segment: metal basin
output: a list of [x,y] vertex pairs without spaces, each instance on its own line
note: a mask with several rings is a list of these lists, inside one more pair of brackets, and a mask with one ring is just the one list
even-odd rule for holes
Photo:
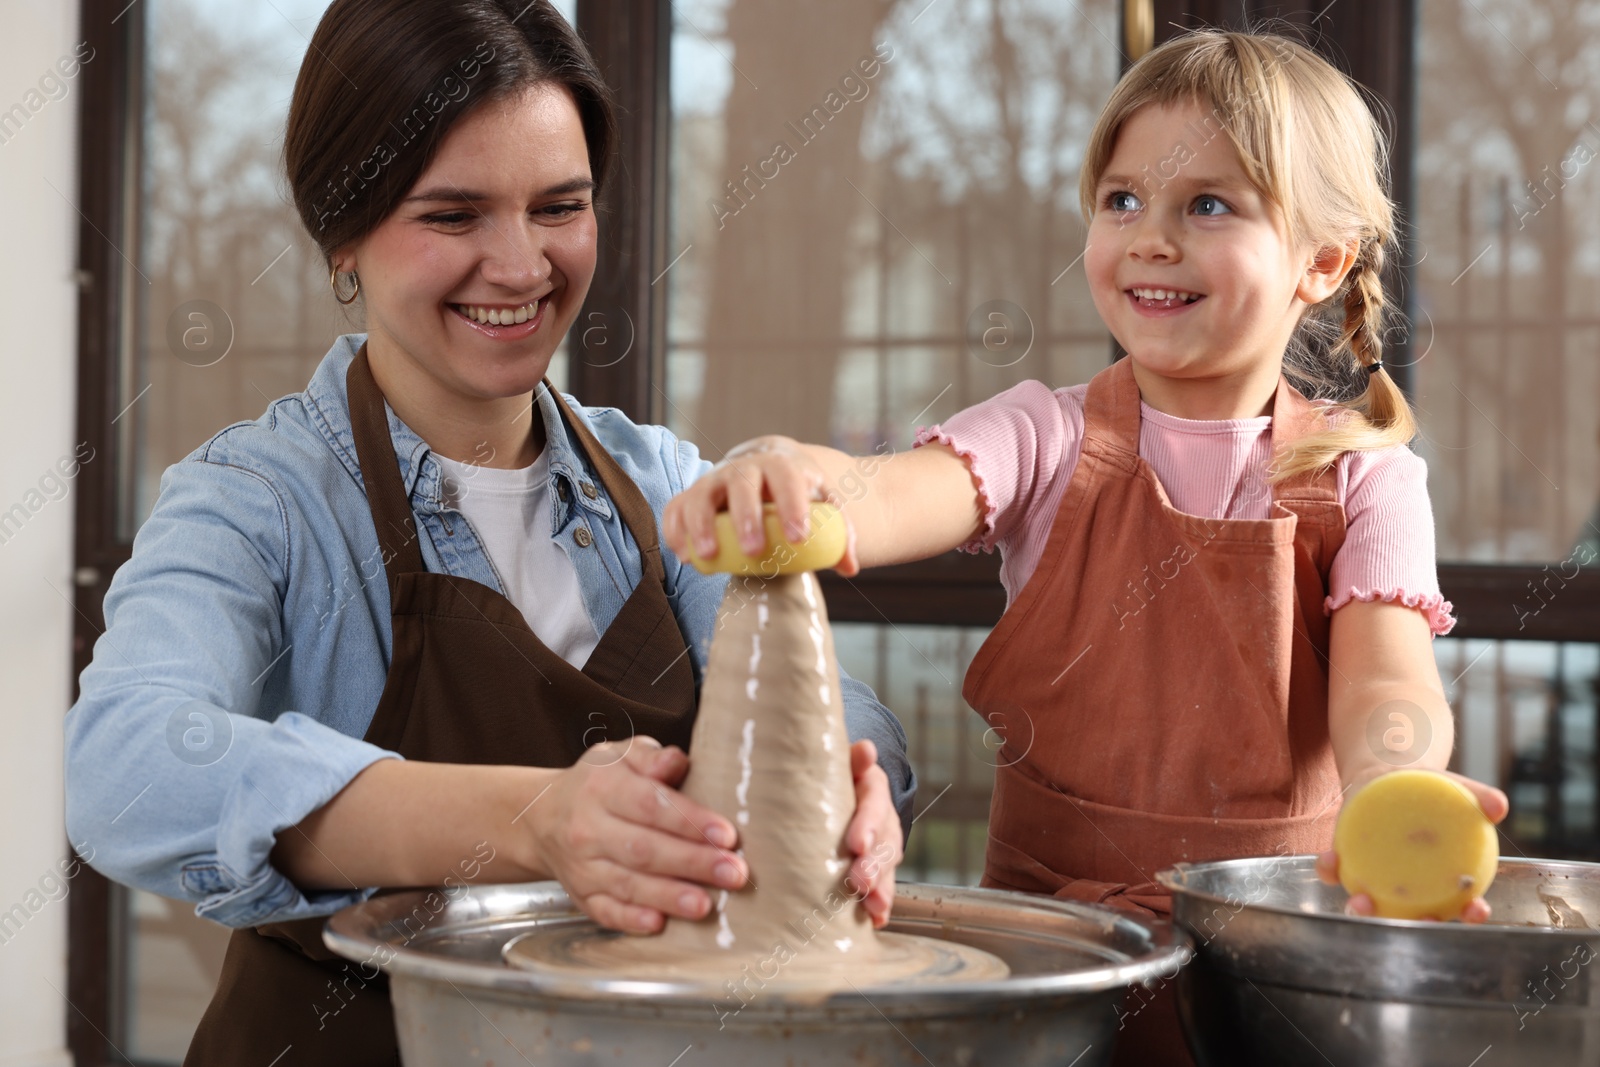
[[383,895],[333,915],[323,934],[330,949],[359,964],[381,967],[389,976],[403,1061],[409,1067],[536,1063],[543,1067],[640,1064],[649,1067],[864,1065],[921,1067],[930,1062],[957,1067],[1093,1067],[1109,1063],[1118,1006],[1129,986],[1170,979],[1190,956],[1188,939],[1167,923],[1145,923],[1108,910],[1022,894],[945,886],[898,885],[891,930],[962,942],[999,955],[1012,970],[1006,979],[929,987],[882,986],[824,997],[763,993],[746,983],[742,997],[732,992],[734,973],[723,989],[669,982],[558,978],[503,965],[502,946],[542,924],[586,923],[557,883],[542,883]]
[[1593,962],[1600,953],[1600,864],[1504,858],[1487,896],[1494,918],[1485,926],[1347,917],[1341,913],[1347,894],[1316,879],[1313,855],[1177,865],[1157,876],[1174,894],[1173,919],[1193,937],[1197,957],[1178,977],[1179,1009],[1191,1047],[1202,1067],[1309,1064],[1343,1067],[1466,1067],[1600,1065],[1600,985]]

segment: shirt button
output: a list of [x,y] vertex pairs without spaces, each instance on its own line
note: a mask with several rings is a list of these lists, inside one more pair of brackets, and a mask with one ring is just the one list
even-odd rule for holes
[[588,528],[580,525],[575,531],[574,536],[575,541],[581,547],[589,547],[592,542],[592,536]]
[[595,486],[591,483],[586,482],[581,485],[582,491],[586,497],[592,500],[596,499],[598,494]]

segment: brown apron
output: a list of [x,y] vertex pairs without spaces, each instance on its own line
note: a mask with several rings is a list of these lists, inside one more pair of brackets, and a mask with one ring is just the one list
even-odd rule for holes
[[[977,653],[964,682],[964,699],[1005,737],[992,803],[984,885],[1040,893],[1169,917],[1170,897],[1152,878],[1171,863],[1320,850],[1330,846],[1341,791],[1328,732],[1328,620],[1323,611],[1329,568],[1346,530],[1331,468],[1274,484],[1269,519],[1207,519],[1174,510],[1152,468],[1139,457],[1140,393],[1126,356],[1091,380],[1085,401],[1084,444],[1035,573]],[[1169,981],[1158,992],[1134,991],[1122,1009],[1116,1063],[1148,1067],[1188,1063]],[[1316,410],[1280,377],[1271,426],[1273,450],[1318,428]]]
[[[538,640],[515,605],[498,592],[466,578],[426,571],[388,427],[384,398],[372,376],[364,345],[349,368],[347,381],[356,451],[386,567],[392,612],[392,655],[386,685],[364,739],[418,761],[569,767],[593,741],[644,735],[687,749],[696,708],[696,693],[684,639],[668,602],[654,514],[640,491],[556,392],[551,393],[642,553],[643,576],[580,672]],[[217,988],[184,1060],[185,1067],[230,1067],[252,1063],[282,1067],[387,1067],[400,1064],[387,981],[376,969],[334,957],[320,942],[324,917],[234,931]]]

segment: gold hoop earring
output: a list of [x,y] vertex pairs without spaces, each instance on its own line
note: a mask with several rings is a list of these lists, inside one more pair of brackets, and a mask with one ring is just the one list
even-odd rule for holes
[[360,293],[360,282],[358,273],[353,271],[349,273],[356,284],[348,299],[339,296],[338,275],[338,269],[335,265],[330,272],[330,285],[337,301],[344,306],[353,303]]

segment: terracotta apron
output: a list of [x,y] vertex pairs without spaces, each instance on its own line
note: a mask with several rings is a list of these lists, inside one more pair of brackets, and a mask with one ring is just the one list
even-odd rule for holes
[[[356,449],[387,572],[392,611],[392,655],[386,685],[364,738],[413,760],[560,767],[572,765],[590,743],[641,734],[687,749],[696,708],[695,687],[683,637],[668,603],[654,515],[641,492],[553,390],[552,394],[642,553],[643,577],[580,672],[551,651],[532,632],[519,610],[502,594],[466,578],[425,571],[381,396],[362,347],[347,375]],[[184,1060],[185,1067],[267,1067],[383,1067],[400,1064],[386,979],[372,967],[335,958],[320,942],[324,917],[234,931],[217,988]]]
[[[1215,521],[1174,510],[1152,468],[1139,457],[1140,394],[1127,357],[1093,378],[1087,391],[1083,448],[1036,571],[977,653],[965,680],[964,697],[1005,738],[992,802],[984,884],[1168,916],[1171,899],[1152,877],[1173,862],[1317,851],[1330,846],[1340,790],[1327,724],[1328,619],[1322,614],[1329,568],[1346,530],[1331,468],[1273,485],[1269,519]],[[1169,981],[1157,992],[1137,991],[1123,1004],[1116,1063],[1146,1067],[1188,1063]],[[1280,377],[1271,426],[1273,450],[1317,428],[1313,407]]]

